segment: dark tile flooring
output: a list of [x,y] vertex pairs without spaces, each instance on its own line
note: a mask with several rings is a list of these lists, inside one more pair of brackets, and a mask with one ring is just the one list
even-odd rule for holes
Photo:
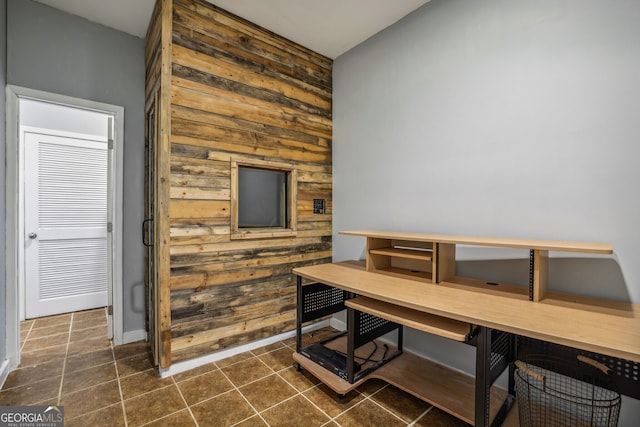
[[[25,321],[21,325],[21,365],[9,375],[0,393],[0,405],[64,405],[66,427],[83,426],[305,426],[466,426],[466,424],[384,382],[372,379],[341,399],[333,392],[304,371],[298,372],[293,365],[292,354],[295,347],[295,339],[286,340],[166,378],[160,378],[153,366],[148,346],[145,341],[116,347],[107,338],[106,314],[104,308]],[[332,331],[322,330],[305,335],[305,343],[322,339]]]

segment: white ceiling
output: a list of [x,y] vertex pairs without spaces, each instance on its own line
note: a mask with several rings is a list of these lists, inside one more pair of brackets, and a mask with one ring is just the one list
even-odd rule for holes
[[[402,18],[430,0],[206,0],[218,6],[328,57],[335,58]],[[125,32],[143,38],[146,32],[155,0],[35,0],[52,7]]]

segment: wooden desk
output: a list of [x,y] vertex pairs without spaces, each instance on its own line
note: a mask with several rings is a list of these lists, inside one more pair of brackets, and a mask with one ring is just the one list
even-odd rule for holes
[[[495,395],[487,380],[487,370],[491,353],[490,331],[494,329],[640,363],[640,306],[558,294],[547,294],[543,301],[533,303],[523,294],[499,291],[491,292],[473,286],[467,287],[458,283],[441,282],[436,284],[406,278],[366,271],[350,262],[303,267],[294,269],[294,273],[300,277],[360,295],[383,304],[368,304],[366,298],[352,304],[357,308],[414,327],[411,322],[422,323],[419,312],[480,326],[480,334],[476,350],[475,408],[472,416],[460,417],[468,421],[474,421],[476,425],[487,425],[496,413],[490,411],[490,399],[495,404]],[[435,325],[444,329],[456,331],[457,326]],[[336,377],[337,382],[343,381],[335,387],[349,384]],[[384,303],[395,307],[391,310],[385,308]]]
[[533,303],[521,295],[496,295],[478,291],[473,288],[461,289],[458,285],[445,282],[435,285],[407,279],[368,272],[355,268],[350,263],[332,263],[294,269],[294,273],[307,279],[336,287],[363,296],[411,309],[473,324],[628,360],[640,363],[640,305],[599,300],[568,295],[554,294],[540,302]]

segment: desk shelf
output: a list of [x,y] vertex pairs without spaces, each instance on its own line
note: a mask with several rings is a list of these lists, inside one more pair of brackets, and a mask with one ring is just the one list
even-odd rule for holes
[[[304,356],[294,352],[293,357],[297,363],[339,395],[344,395],[360,386],[369,379],[380,379],[470,424],[474,424],[474,417],[475,381],[473,376],[465,374],[411,353],[405,351],[399,356],[352,384],[340,378]],[[490,414],[490,420],[494,419],[502,403],[507,397],[507,391],[494,385],[491,389]]]
[[[613,254],[612,245],[599,243],[575,242],[524,239],[457,236],[435,234],[374,231],[345,231],[340,234],[366,237],[366,271],[395,275],[404,275],[410,278],[432,283],[449,282],[463,283],[466,281],[456,277],[456,245],[468,245],[524,249],[529,249],[529,300],[537,302],[544,300],[548,296],[547,285],[549,251],[558,251],[580,253]],[[520,293],[517,289],[513,288],[516,294]]]
[[404,248],[392,247],[386,247],[388,248],[373,249],[369,252],[372,254],[392,256],[401,258],[410,259],[421,260],[427,262],[432,262],[432,254],[433,254],[431,250],[424,250]]
[[367,313],[419,330],[460,342],[467,342],[470,338],[472,328],[471,324],[411,309],[365,297],[358,297],[347,301],[346,300],[345,305],[358,311]]
[[399,239],[380,239],[372,238],[367,240],[367,248],[366,267],[367,271],[372,271],[383,272],[387,274],[404,274],[431,283],[435,260],[434,253],[434,245],[430,242],[418,242]]

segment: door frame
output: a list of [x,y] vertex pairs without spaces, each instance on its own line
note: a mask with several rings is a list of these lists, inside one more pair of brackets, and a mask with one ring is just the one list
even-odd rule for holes
[[112,323],[114,344],[118,345],[123,343],[123,280],[122,273],[123,233],[123,162],[124,140],[124,107],[46,92],[7,84],[6,91],[6,238],[5,244],[6,256],[6,347],[9,370],[16,368],[20,361],[20,343],[19,282],[19,265],[18,252],[20,239],[19,232],[19,215],[18,204],[20,175],[19,150],[19,98],[27,98],[101,112],[113,115],[115,131],[112,158],[111,173],[114,181],[110,193],[113,202],[111,206],[112,228],[112,247],[110,271],[112,275],[112,304],[113,308]]

